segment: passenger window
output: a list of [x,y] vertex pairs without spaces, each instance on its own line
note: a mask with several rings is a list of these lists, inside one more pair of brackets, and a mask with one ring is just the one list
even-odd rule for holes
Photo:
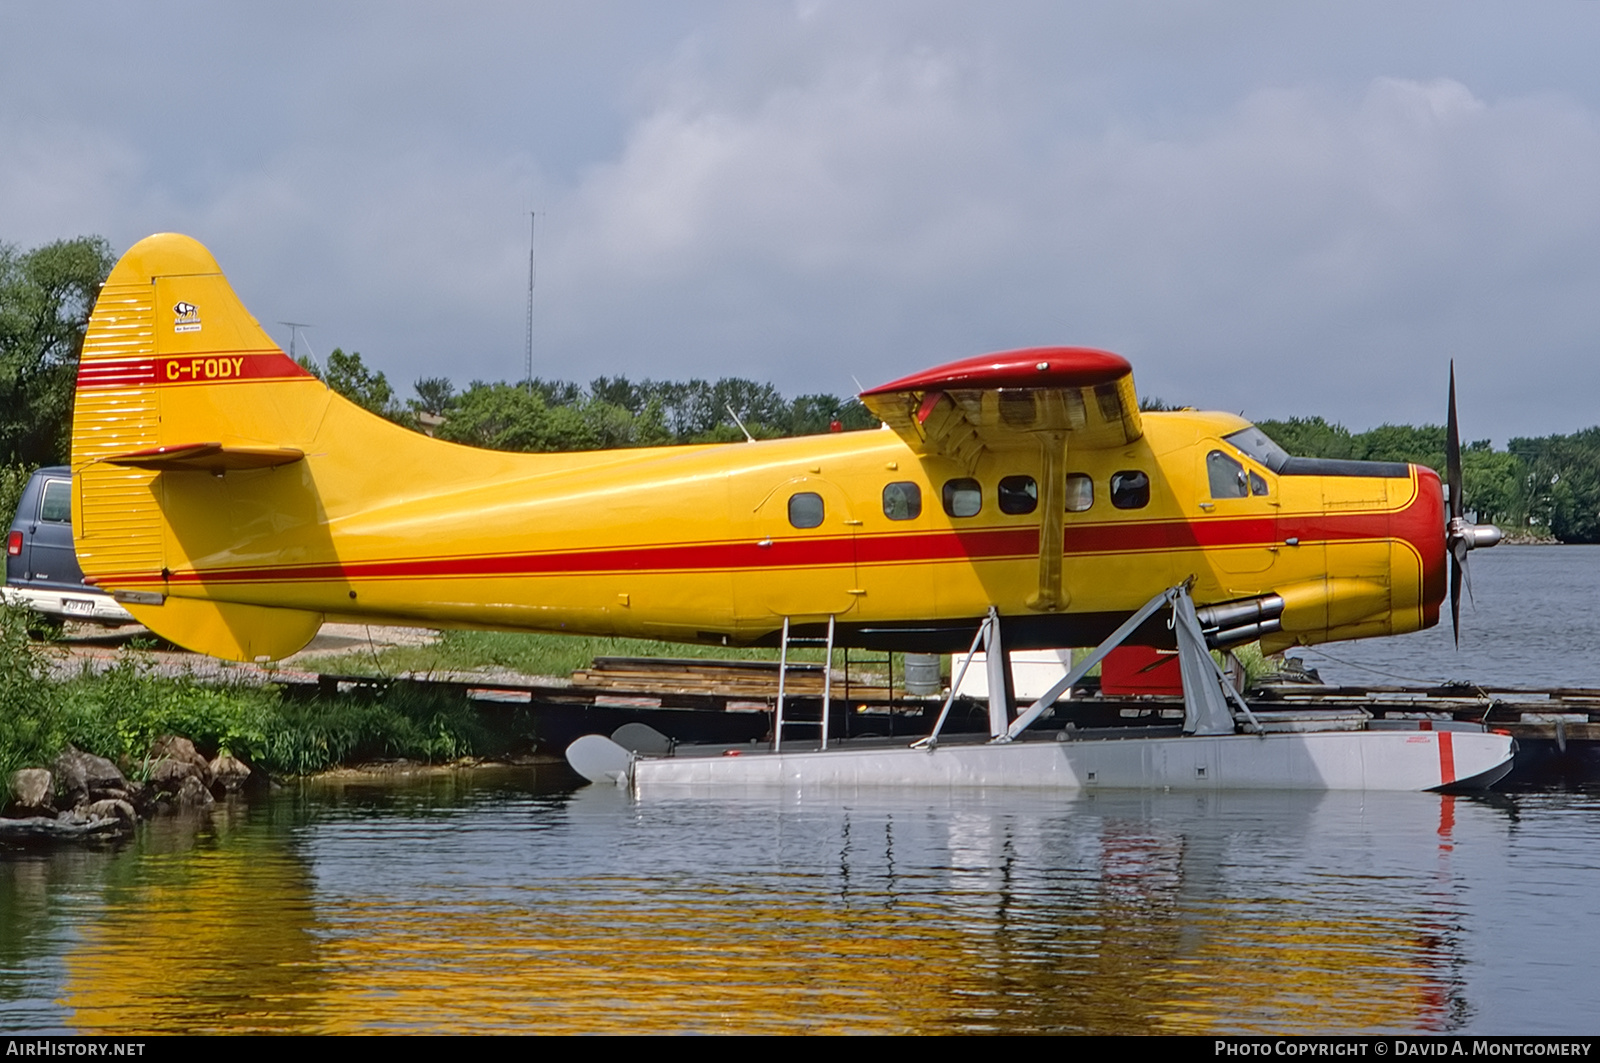
[[1268,486],[1263,477],[1252,470],[1247,472],[1252,496],[1264,496],[1268,494]]
[[1037,507],[1038,499],[1037,483],[1033,477],[1025,475],[1006,476],[999,481],[998,494],[999,507],[1003,513],[1015,515],[1032,513]]
[[40,520],[49,522],[70,523],[70,481],[50,480],[45,482],[40,511]]
[[788,513],[790,522],[796,529],[806,529],[818,527],[824,522],[824,503],[820,495],[810,492],[800,492],[791,496],[788,503]]
[[1081,512],[1089,510],[1093,503],[1093,479],[1085,473],[1071,473],[1066,475],[1065,509],[1069,512]]
[[914,519],[920,516],[922,505],[920,486],[913,482],[894,482],[885,486],[882,495],[883,512],[888,519],[897,521]]
[[981,486],[977,480],[968,478],[949,480],[943,486],[943,504],[945,512],[952,517],[974,517],[980,512],[982,503]]
[[1149,503],[1150,491],[1149,477],[1144,472],[1137,470],[1128,470],[1113,473],[1110,480],[1111,503],[1118,509],[1137,509],[1145,507]]
[[1222,452],[1214,450],[1207,455],[1207,471],[1211,498],[1240,498],[1249,496],[1249,487],[1243,466]]

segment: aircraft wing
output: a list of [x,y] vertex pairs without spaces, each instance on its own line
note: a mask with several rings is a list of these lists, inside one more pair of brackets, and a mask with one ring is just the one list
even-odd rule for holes
[[1083,348],[1032,348],[969,358],[909,376],[861,393],[862,402],[921,455],[951,458],[973,474],[984,451],[1037,450],[1041,457],[1038,591],[1027,600],[1030,608],[1044,612],[1064,610],[1070,605],[1063,585],[1065,460],[1067,449],[1122,447],[1142,436],[1142,425],[1129,362],[1109,352]]
[[973,471],[982,451],[1033,448],[1052,438],[1076,448],[1121,447],[1143,435],[1130,363],[1113,353],[1084,348],[1031,348],[968,358],[909,376],[861,393],[861,401],[920,454],[947,456]]

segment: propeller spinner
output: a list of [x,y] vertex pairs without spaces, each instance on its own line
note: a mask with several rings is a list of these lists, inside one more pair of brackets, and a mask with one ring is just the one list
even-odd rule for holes
[[1466,576],[1466,555],[1472,549],[1492,547],[1502,539],[1502,531],[1494,524],[1474,524],[1465,519],[1462,466],[1456,407],[1456,395],[1453,359],[1450,370],[1446,449],[1449,516],[1446,531],[1446,542],[1451,564],[1450,599],[1454,639],[1459,646],[1460,618],[1460,598],[1463,581]]

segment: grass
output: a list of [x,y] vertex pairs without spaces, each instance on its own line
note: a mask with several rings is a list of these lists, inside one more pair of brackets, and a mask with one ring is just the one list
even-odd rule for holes
[[68,743],[114,761],[132,778],[148,773],[148,753],[156,738],[169,733],[188,737],[207,756],[226,751],[273,775],[303,775],[353,761],[399,757],[436,763],[488,750],[494,743],[465,697],[399,682],[370,693],[304,700],[288,699],[275,687],[199,683],[191,677],[159,676],[139,652],[128,652],[107,671],[58,681],[48,678],[42,649],[27,636],[31,613],[14,607],[0,607],[0,781],[21,767],[47,766]]
[[[578,669],[589,668],[596,657],[665,657],[726,660],[778,660],[777,649],[713,646],[625,638],[472,631],[444,631],[437,642],[426,646],[393,647],[376,652],[359,651],[317,659],[317,670],[331,674],[388,676],[501,669],[532,676],[566,676]],[[820,661],[824,651],[813,648],[801,648],[792,655],[795,660]]]

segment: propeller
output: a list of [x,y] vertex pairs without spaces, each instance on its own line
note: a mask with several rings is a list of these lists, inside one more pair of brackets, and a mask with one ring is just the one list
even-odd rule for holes
[[1453,359],[1450,368],[1446,448],[1446,469],[1449,511],[1446,532],[1446,543],[1451,565],[1450,594],[1453,633],[1458,647],[1460,628],[1460,598],[1464,578],[1470,595],[1470,579],[1467,575],[1465,558],[1472,549],[1492,547],[1501,540],[1502,532],[1496,525],[1470,523],[1465,518],[1462,466],[1456,404],[1456,392]]

